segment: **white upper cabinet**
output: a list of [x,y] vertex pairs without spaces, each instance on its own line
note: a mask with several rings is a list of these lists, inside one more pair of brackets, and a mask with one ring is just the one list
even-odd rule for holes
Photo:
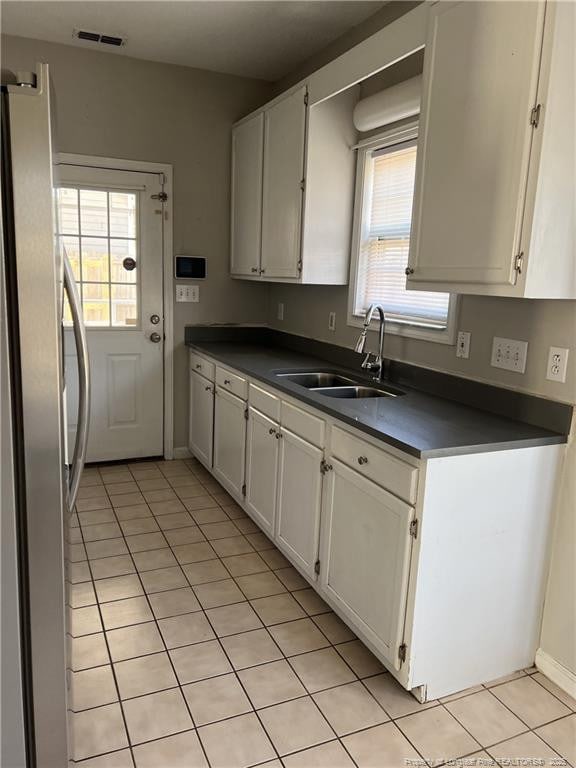
[[[426,48],[409,271],[407,288],[509,296],[570,297],[575,288],[574,270],[568,277],[565,269],[574,261],[574,162],[574,150],[568,147],[566,130],[559,128],[568,121],[574,128],[574,89],[567,81],[574,78],[574,8],[572,3],[516,2],[483,2],[440,2],[431,8]],[[561,131],[567,155],[545,158],[546,137]],[[550,194],[554,200],[541,210],[534,206],[538,184],[551,173]],[[538,279],[542,258],[546,258],[546,277]],[[558,191],[571,187],[571,201],[562,198]],[[568,17],[559,25],[557,15],[572,16],[571,27]],[[555,252],[546,254],[546,238]],[[558,227],[567,234],[558,242]],[[565,221],[573,222],[570,233]]]
[[303,85],[274,101],[257,114],[238,123],[233,129],[232,192],[232,236],[231,273],[233,277],[294,283],[347,284],[352,222],[355,162],[355,155],[351,148],[357,139],[351,116],[358,97],[358,88],[352,87],[312,107],[307,108],[307,90]]
[[262,274],[269,278],[298,278],[300,270],[300,252],[305,135],[306,127],[306,88],[301,88],[264,111],[264,151],[262,229],[262,253],[261,266]]
[[261,227],[262,211],[262,179],[264,115],[261,113],[235,127],[232,136],[232,189],[231,212],[231,274],[237,276],[258,275],[260,270]]

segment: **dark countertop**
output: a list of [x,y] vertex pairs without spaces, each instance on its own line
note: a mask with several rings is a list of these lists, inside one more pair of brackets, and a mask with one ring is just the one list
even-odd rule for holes
[[331,398],[306,389],[274,374],[299,370],[337,371],[363,382],[373,384],[360,370],[360,356],[356,370],[336,364],[326,358],[268,344],[239,341],[213,341],[187,338],[187,346],[272,387],[415,457],[427,458],[566,443],[567,435],[525,422],[509,418],[399,384],[392,380],[391,386],[407,393],[397,397],[350,399]]

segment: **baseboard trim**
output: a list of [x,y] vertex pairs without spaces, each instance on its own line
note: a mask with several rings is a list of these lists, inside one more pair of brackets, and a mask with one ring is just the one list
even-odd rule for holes
[[192,457],[192,455],[188,448],[184,446],[182,447],[175,447],[173,450],[173,456],[175,460],[187,459]]
[[536,654],[535,663],[538,670],[572,697],[576,699],[576,674],[565,667],[539,647]]

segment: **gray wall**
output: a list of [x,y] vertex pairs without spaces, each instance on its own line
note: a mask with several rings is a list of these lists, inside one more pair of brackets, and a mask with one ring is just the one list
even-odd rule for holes
[[175,304],[174,400],[175,416],[174,443],[176,447],[186,445],[188,402],[184,325],[208,321],[261,322],[266,320],[267,292],[264,287],[229,279],[230,131],[233,122],[268,99],[272,88],[264,82],[96,52],[24,38],[5,36],[2,40],[2,69],[31,71],[37,61],[49,62],[54,86],[57,124],[56,147],[59,151],[174,164],[174,252],[201,255],[208,257],[208,278],[201,286],[200,304]]

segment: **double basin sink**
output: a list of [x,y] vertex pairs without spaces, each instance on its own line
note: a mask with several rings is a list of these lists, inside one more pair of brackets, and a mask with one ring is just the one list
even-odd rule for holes
[[381,397],[396,397],[406,393],[383,385],[373,386],[357,382],[350,378],[334,372],[291,372],[289,373],[276,373],[278,377],[288,380],[316,393],[335,398],[355,399]]

